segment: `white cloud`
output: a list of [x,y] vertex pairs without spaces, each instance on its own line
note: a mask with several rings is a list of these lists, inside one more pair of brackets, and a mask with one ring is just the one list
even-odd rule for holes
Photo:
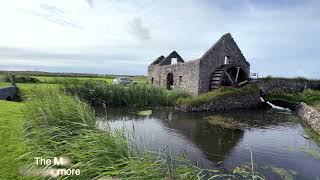
[[[120,67],[126,63],[130,66],[136,66],[134,72],[145,73],[147,66],[153,59],[162,54],[166,55],[176,49],[185,59],[193,59],[199,57],[224,33],[231,32],[242,51],[252,65],[252,70],[265,75],[270,74],[292,76],[302,67],[306,75],[313,77],[320,76],[315,67],[320,65],[315,58],[320,56],[320,52],[317,43],[320,39],[316,34],[320,31],[320,15],[318,11],[320,4],[317,0],[277,5],[277,1],[254,3],[250,0],[225,2],[221,0],[213,1],[179,0],[174,1],[166,0],[143,0],[137,1],[115,0],[31,0],[27,1],[12,0],[3,2],[0,7],[0,20],[1,24],[0,35],[0,47],[12,48],[18,51],[9,53],[0,50],[0,66],[21,66],[25,65],[39,67],[52,67],[70,63],[75,65],[74,71],[78,65],[80,71],[86,71],[81,66],[87,65],[89,72],[95,71],[95,68],[103,66],[110,67],[99,73],[108,73],[112,65]],[[70,59],[78,61],[74,64]],[[20,61],[12,61],[16,58]],[[60,59],[60,63],[56,63]]]

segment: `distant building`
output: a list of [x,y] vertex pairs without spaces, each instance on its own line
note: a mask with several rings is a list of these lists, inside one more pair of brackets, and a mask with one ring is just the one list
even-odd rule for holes
[[[148,66],[148,79],[149,83],[158,86],[164,87],[168,89],[182,89],[195,94],[204,93],[222,86],[227,86],[240,87],[249,80],[250,70],[250,64],[247,62],[230,33],[227,33],[220,38],[202,57],[196,60],[185,62],[178,53],[174,51],[166,57],[162,56],[159,57]],[[174,59],[177,63],[172,63]]]

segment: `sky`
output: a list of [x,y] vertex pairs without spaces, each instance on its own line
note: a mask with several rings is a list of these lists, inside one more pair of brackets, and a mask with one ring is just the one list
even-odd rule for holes
[[86,73],[143,75],[147,73],[147,66],[160,55],[166,56],[175,49],[186,61],[200,58],[224,33],[231,33],[247,60],[251,65],[251,72],[259,73],[260,77],[270,75],[274,76],[293,77],[301,76],[320,79],[320,47],[318,43],[320,39],[320,0],[304,1],[300,0],[141,0],[10,0],[0,0],[0,70],[33,70],[57,72],[79,72]]

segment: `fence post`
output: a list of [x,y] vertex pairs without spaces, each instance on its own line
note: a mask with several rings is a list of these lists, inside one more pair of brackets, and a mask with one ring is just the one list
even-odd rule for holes
[[10,76],[10,80],[12,85],[15,86],[16,86],[15,82],[16,84],[15,74],[11,73]]

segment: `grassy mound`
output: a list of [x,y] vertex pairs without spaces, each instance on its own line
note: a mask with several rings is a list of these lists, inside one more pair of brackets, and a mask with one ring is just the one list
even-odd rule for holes
[[177,100],[177,105],[195,106],[199,106],[205,104],[218,100],[220,98],[222,98],[230,96],[236,96],[244,94],[253,93],[257,93],[260,91],[259,90],[255,85],[251,85],[251,84],[238,89],[229,87],[223,87],[200,95],[191,97],[181,98]]

